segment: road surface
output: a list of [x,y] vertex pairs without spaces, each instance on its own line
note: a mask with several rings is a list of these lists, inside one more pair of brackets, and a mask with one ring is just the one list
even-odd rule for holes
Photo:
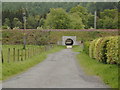
[[75,57],[78,53],[76,52],[72,52],[72,50],[70,49],[64,49],[59,52],[48,55],[48,58],[41,63],[31,68],[25,72],[10,79],[3,82],[3,88],[107,88],[107,87],[99,78],[95,76],[91,76],[85,75],[85,74],[81,68],[79,66],[76,61],[77,61]]

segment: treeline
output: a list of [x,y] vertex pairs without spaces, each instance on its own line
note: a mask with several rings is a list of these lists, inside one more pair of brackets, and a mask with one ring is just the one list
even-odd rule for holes
[[[94,12],[96,9],[97,13],[97,29],[114,29],[118,28],[118,10],[117,3],[79,3],[75,2],[73,3],[69,3],[65,2],[65,3],[27,3],[19,3],[17,7],[16,5],[11,6],[15,8],[7,9],[14,3],[7,4],[9,3],[4,3],[3,6],[3,13],[2,11],[3,17],[2,19],[3,23],[3,29],[13,29],[20,28],[20,29],[24,28],[23,15],[23,11],[27,12],[26,13],[27,22],[26,25],[27,29],[83,29],[94,28]],[[27,6],[27,9],[25,9],[26,7],[24,6]],[[101,7],[100,9],[100,5],[102,5]],[[89,8],[92,7],[94,8]],[[21,5],[22,4],[24,5]],[[30,8],[32,9],[29,9]]]
[[48,10],[51,8],[64,8],[68,13],[70,9],[75,6],[79,5],[84,7],[88,9],[89,12],[94,13],[94,12],[96,9],[99,13],[99,11],[103,11],[105,9],[114,9],[118,8],[118,3],[116,2],[95,2],[97,3],[93,2],[25,2],[27,3],[23,2],[8,2],[10,3],[6,2],[3,2],[2,4],[2,8],[3,12],[8,11],[8,10],[13,12],[17,11],[22,8],[27,8],[28,11],[30,15],[40,15],[45,14],[50,11]]

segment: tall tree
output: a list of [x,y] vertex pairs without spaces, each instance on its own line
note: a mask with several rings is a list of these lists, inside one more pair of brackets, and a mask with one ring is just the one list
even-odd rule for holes
[[84,29],[85,25],[83,23],[81,17],[76,13],[72,13],[74,14],[70,14],[70,18],[71,20],[70,25],[70,29]]
[[47,15],[47,17],[45,21],[45,28],[54,29],[66,29],[70,28],[70,20],[69,16],[64,9],[60,8],[54,9],[53,8],[49,11],[51,12]]
[[5,18],[4,26],[6,26],[10,27],[11,26],[9,18]]
[[13,21],[13,26],[16,27],[22,28],[22,23],[20,22],[18,18],[14,18]]
[[104,11],[100,13],[100,16],[98,20],[98,25],[97,23],[98,28],[109,29],[117,29],[118,27],[118,10],[116,9],[108,9],[104,10]]
[[76,13],[81,17],[82,21],[85,26],[86,29],[87,27],[88,17],[88,13],[87,9],[81,6],[75,6],[77,7],[73,7],[70,11],[70,13]]
[[28,15],[27,22],[27,28],[30,29],[36,29],[37,27],[37,25],[36,27],[37,23],[34,16],[30,15],[29,17]]
[[86,28],[90,29],[88,28],[94,28],[94,15],[91,14],[91,12],[88,16],[88,20]]
[[45,21],[44,23],[45,19],[43,18],[41,18],[39,22],[39,26],[42,27],[44,27],[44,25]]

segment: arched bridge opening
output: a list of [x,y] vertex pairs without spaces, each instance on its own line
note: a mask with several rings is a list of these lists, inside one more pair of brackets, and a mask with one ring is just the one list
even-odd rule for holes
[[70,38],[68,38],[67,40],[66,38],[65,45],[69,45],[67,46],[71,45],[70,46],[74,44],[74,41]]

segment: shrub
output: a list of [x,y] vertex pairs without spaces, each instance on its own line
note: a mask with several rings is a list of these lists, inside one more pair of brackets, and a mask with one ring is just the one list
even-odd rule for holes
[[95,46],[94,48],[95,44],[95,43],[97,39],[93,40],[90,44],[89,49],[89,56],[92,58],[94,58],[93,51],[94,53]]
[[95,58],[97,58],[98,47],[99,49],[98,45],[99,47],[99,43],[101,39],[101,38],[97,39],[96,40],[94,46],[93,54],[93,58],[97,59]]
[[118,55],[119,57],[118,48],[119,50],[118,45],[118,37],[111,37],[108,43],[107,44],[107,49],[106,47],[107,51],[107,63],[113,64],[118,63],[116,64],[120,64],[120,61]]
[[102,42],[103,38],[100,38],[98,41],[100,42],[97,42],[96,47],[95,51],[96,50],[94,53],[95,55],[95,60],[96,58],[99,62],[100,60],[100,53],[101,49],[100,46]]
[[119,49],[118,45],[119,47],[118,43],[118,39],[120,36],[119,37],[117,36],[113,36],[109,37],[106,37],[93,40],[90,44],[89,49],[89,56],[92,58],[94,58],[99,61],[104,63],[115,64],[120,64],[120,62],[119,57],[120,57],[118,53],[119,53],[118,50]]
[[84,43],[84,47],[83,51],[87,54],[89,55],[89,48],[90,42],[88,41]]
[[2,29],[10,29],[10,27],[6,26],[2,26]]
[[104,37],[106,38],[102,38],[99,42],[99,45],[97,47],[96,59],[100,61],[101,62],[106,63],[107,57],[106,55],[107,51],[106,49],[107,43],[109,40],[109,38],[108,37]]

